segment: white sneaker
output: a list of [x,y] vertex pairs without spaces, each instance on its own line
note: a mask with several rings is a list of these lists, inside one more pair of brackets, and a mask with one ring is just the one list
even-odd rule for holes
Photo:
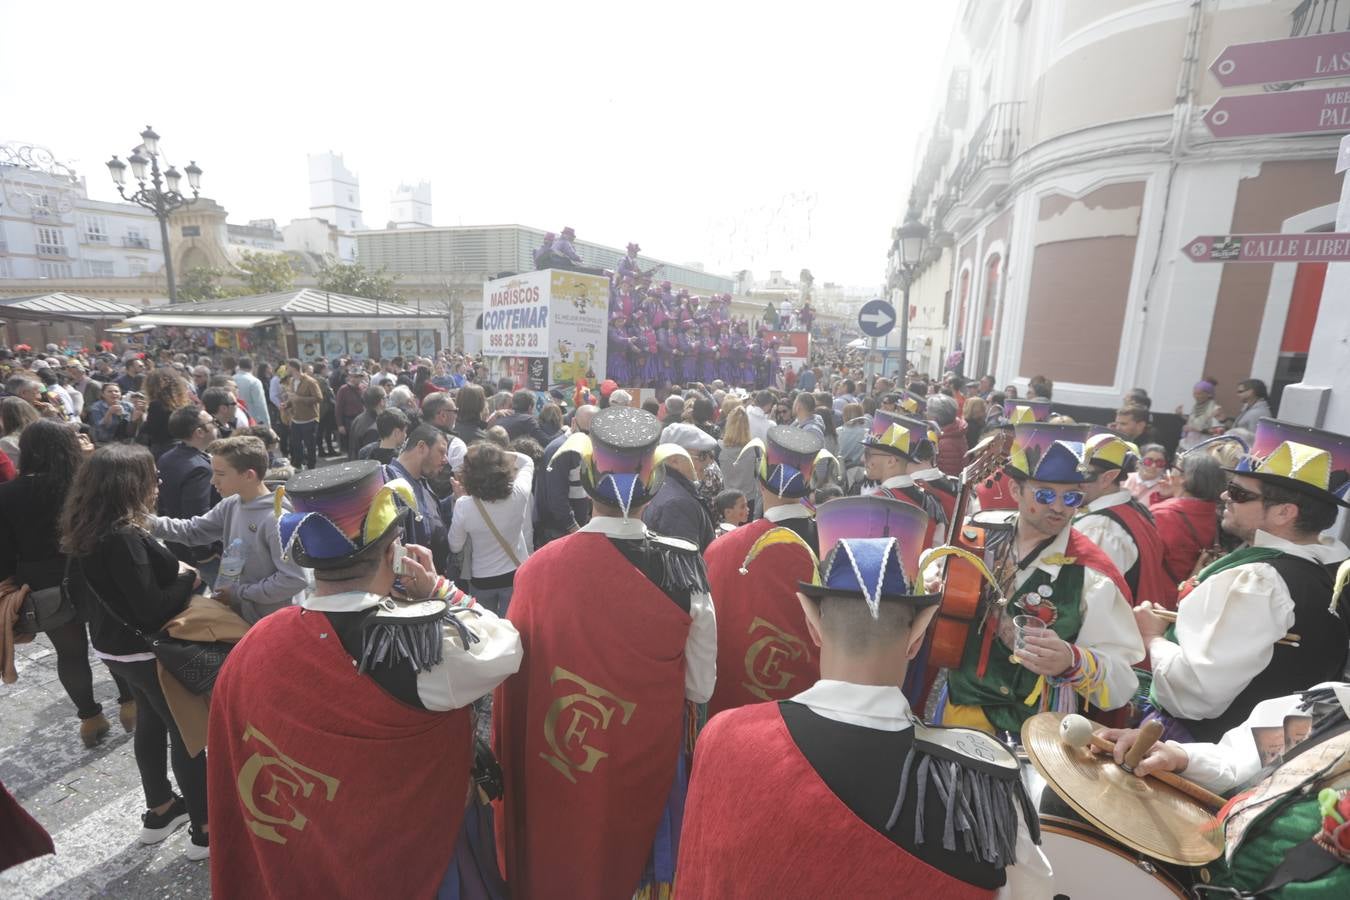
[[198,861],[209,859],[209,833],[198,835],[194,829],[190,828],[190,838],[184,854],[189,860]]
[[148,811],[142,815],[143,828],[138,839],[143,844],[154,844],[162,841],[189,820],[184,800],[180,797],[175,797],[170,807],[162,815]]

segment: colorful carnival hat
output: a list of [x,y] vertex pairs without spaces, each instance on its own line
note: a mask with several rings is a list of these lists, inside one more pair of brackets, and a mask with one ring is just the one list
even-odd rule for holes
[[1051,401],[1035,400],[1014,400],[1005,400],[1003,408],[1005,418],[1016,425],[1027,420],[1028,413],[1035,422],[1046,422],[1051,414]]
[[765,439],[753,438],[742,448],[741,455],[753,451],[759,454],[758,476],[760,483],[773,493],[786,498],[800,498],[810,493],[814,467],[819,461],[828,460],[838,468],[838,459],[824,448],[823,438],[815,432],[784,425],[770,427]]
[[1085,424],[1064,424],[1032,423],[1015,425],[1013,440],[1005,470],[1014,478],[1025,478],[1052,483],[1080,483],[1085,479],[1082,471],[1084,446],[1090,427]]
[[874,414],[871,427],[862,442],[864,446],[894,454],[913,462],[931,458],[938,437],[928,422],[878,409]]
[[1083,461],[1085,472],[1090,478],[1097,472],[1115,469],[1126,475],[1136,471],[1140,455],[1139,448],[1134,444],[1108,431],[1092,434],[1084,444]]
[[927,398],[911,391],[905,391],[899,398],[897,405],[908,413],[913,416],[923,416],[926,412],[927,402]]
[[1299,491],[1315,498],[1350,508],[1350,438],[1329,431],[1263,418],[1258,423],[1250,454],[1228,471]]
[[[370,555],[390,529],[395,528],[406,510],[418,508],[412,486],[404,479],[386,480],[384,468],[377,461],[364,460],[298,473],[274,493],[274,506],[283,553],[302,566],[318,569],[343,567]],[[293,512],[283,512],[282,502],[285,497],[291,498]]]
[[886,496],[873,495],[837,498],[821,505],[817,510],[816,518],[819,556],[824,559],[840,540],[847,538],[897,538],[903,547],[913,549],[912,557],[907,563],[917,563],[918,554],[924,543],[930,518],[923,509],[912,504]]
[[[882,601],[902,601],[922,608],[940,603],[942,594],[921,594],[918,579],[919,570],[917,557],[909,569],[904,559],[907,548],[920,546],[916,541],[904,546],[896,537],[880,538],[846,538],[838,542],[821,564],[819,583],[798,582],[800,593],[813,598],[831,597],[860,599],[865,601],[874,618],[879,618],[879,606]],[[908,555],[918,556],[916,551]]]
[[646,503],[656,491],[663,471],[662,462],[674,455],[688,456],[687,451],[674,444],[659,444],[662,426],[656,417],[642,409],[611,407],[597,413],[593,418],[589,434],[578,432],[571,435],[559,446],[549,469],[566,453],[577,453],[581,458],[582,487],[597,501],[620,509],[625,517]]

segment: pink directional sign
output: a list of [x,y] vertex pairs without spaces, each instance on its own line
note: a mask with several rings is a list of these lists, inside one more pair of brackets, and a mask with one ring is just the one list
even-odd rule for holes
[[1226,138],[1259,135],[1350,132],[1350,88],[1326,88],[1300,91],[1278,92],[1222,97],[1215,103],[1204,117],[1204,122],[1215,137]]
[[1350,75],[1350,31],[1229,45],[1210,66],[1210,70],[1223,87],[1321,79]]
[[1196,237],[1183,248],[1183,253],[1194,262],[1239,263],[1269,263],[1314,261],[1327,262],[1350,261],[1350,233],[1283,233],[1269,234],[1208,235]]

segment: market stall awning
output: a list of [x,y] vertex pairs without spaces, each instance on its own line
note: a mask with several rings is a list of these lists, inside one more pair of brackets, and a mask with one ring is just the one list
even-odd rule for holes
[[232,316],[143,314],[126,319],[121,325],[126,326],[146,325],[153,326],[170,326],[206,328],[250,329],[264,324],[272,324],[280,320],[275,316]]

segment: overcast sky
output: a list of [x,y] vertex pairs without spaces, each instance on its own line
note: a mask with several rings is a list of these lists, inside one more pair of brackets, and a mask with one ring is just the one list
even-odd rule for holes
[[[699,261],[718,272],[811,269],[817,280],[869,287],[883,281],[886,245],[907,191],[917,133],[930,116],[956,0],[812,3],[685,0],[676,4],[585,2],[300,3],[295,0],[116,4],[63,0],[58,17],[40,3],[7,3],[0,25],[0,140],[44,144],[87,176],[93,197],[115,199],[104,163],[114,152],[124,158],[148,122],[162,135],[164,153],[181,168],[192,158],[204,169],[204,192],[227,208],[231,223],[273,217],[280,224],[309,213],[307,153],[333,149],[359,177],[367,226],[384,225],[391,193],[400,181],[431,181],[436,225],[519,223],[554,230],[570,223],[581,237],[616,246],[638,239],[647,254],[675,262]],[[136,47],[176,41],[160,55]]]

